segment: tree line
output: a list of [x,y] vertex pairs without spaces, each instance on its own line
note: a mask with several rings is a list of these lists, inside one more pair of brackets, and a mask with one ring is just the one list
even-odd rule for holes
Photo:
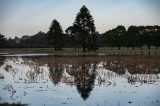
[[41,31],[36,34],[32,36],[22,36],[22,38],[15,37],[14,39],[8,38],[10,39],[6,39],[4,35],[0,34],[0,48],[7,48],[5,47],[14,48],[22,48],[20,47],[27,48],[55,48],[56,51],[63,50],[63,48],[67,48],[68,47],[77,49],[78,48],[82,48],[83,52],[87,51],[85,50],[91,51],[95,51],[100,47],[116,47],[119,49],[122,47],[132,47],[133,49],[136,47],[143,48],[143,46],[147,46],[150,50],[151,46],[155,46],[157,50],[160,45],[160,26],[157,25],[153,26],[131,26],[127,29],[123,26],[122,25],[105,32],[106,33],[100,34],[96,31],[96,30],[93,17],[92,16],[86,6],[82,6],[82,7],[78,13],[72,26],[70,26],[63,32],[62,28],[59,22],[55,19],[52,22],[47,33],[41,32]]
[[126,30],[124,26],[118,26],[115,28],[111,30],[110,30],[103,34],[103,36],[105,40],[106,45],[108,45],[108,47],[118,47],[120,49],[122,47],[132,47],[134,49],[136,47],[138,47],[142,49],[143,46],[147,46],[149,50],[152,47],[150,46],[155,46],[156,48],[157,49],[160,45],[160,26],[154,25],[156,26],[131,26]]

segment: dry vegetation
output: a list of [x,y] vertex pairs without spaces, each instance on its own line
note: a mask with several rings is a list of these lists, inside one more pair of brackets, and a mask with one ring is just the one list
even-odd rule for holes
[[87,65],[87,64],[103,62],[105,68],[109,69],[118,73],[124,73],[126,68],[127,69],[128,69],[130,73],[159,73],[160,69],[160,57],[156,56],[148,57],[150,56],[51,56],[49,57],[44,57],[32,58],[32,62],[33,61],[39,64],[39,65],[48,64],[48,66],[55,67],[59,67],[66,64],[72,65],[73,67]]

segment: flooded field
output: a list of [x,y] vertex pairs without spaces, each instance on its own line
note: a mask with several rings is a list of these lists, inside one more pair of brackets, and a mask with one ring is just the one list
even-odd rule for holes
[[7,56],[0,56],[0,103],[18,103],[27,104],[33,106],[160,106],[160,58],[154,57],[155,58],[139,56],[126,57],[102,56],[75,57],[77,56],[58,56],[40,55],[36,56],[28,55],[27,56],[23,55],[11,55]]

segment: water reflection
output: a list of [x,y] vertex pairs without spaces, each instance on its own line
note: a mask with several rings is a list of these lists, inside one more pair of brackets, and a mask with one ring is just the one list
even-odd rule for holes
[[7,85],[2,89],[10,92],[11,92],[11,94],[10,98],[14,97],[13,96],[16,92],[16,91],[11,84],[9,84]]
[[3,65],[6,58],[7,57],[0,57],[0,66],[2,66]]
[[63,73],[64,70],[63,67],[59,66],[51,67],[53,66],[49,67],[49,77],[52,81],[54,85],[57,85],[62,81]]
[[[36,94],[35,96],[39,95],[43,90],[47,93],[49,97],[54,98],[50,94],[50,92],[57,91],[62,88],[62,84],[64,86],[76,87],[77,92],[79,93],[82,99],[86,101],[91,95],[95,87],[100,87],[101,90],[104,87],[118,87],[124,84],[124,86],[131,85],[135,85],[136,87],[141,86],[144,84],[154,84],[160,80],[158,72],[160,72],[159,68],[159,64],[156,59],[156,63],[152,67],[144,63],[140,64],[132,64],[128,62],[128,64],[122,64],[120,60],[115,60],[111,61],[111,59],[98,58],[90,57],[81,57],[83,58],[75,57],[19,57],[11,57],[9,58],[5,58],[1,59],[0,74],[0,82],[1,87],[0,88],[4,93],[8,92],[9,97],[13,100],[19,100],[23,102],[23,96],[28,96],[31,92]],[[7,101],[7,98],[1,92],[1,98],[4,98],[0,102]],[[37,90],[38,94],[34,92]],[[33,101],[28,102],[32,103]],[[57,89],[54,87],[58,87]],[[70,92],[71,94],[74,92]]]
[[66,65],[58,64],[54,64],[54,66],[48,66],[49,68],[49,77],[55,86],[56,85],[57,85],[62,82],[67,84],[71,84],[71,86],[74,85],[77,87],[77,90],[83,99],[85,100],[89,97],[90,93],[92,90],[93,89],[96,76],[95,65],[87,63],[85,63],[78,61],[82,64],[76,65],[70,65],[64,64]]
[[81,67],[78,67],[75,71],[77,72],[74,72],[74,78],[75,84],[79,93],[84,100],[86,100],[89,96],[94,87],[95,77],[96,79],[95,71],[96,73],[95,69],[96,68],[91,65],[92,64],[85,63],[83,63],[79,66]]
[[141,85],[145,83],[151,84],[155,83],[158,78],[159,80],[159,78],[158,74],[140,74],[142,75],[138,74],[134,74],[129,76],[128,77],[128,83],[135,84],[137,82],[141,83]]

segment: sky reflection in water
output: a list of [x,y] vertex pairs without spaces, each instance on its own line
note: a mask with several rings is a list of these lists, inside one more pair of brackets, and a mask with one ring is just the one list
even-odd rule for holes
[[[49,57],[43,59],[39,57],[34,58],[24,57],[1,57],[0,66],[0,101],[1,103],[5,102],[14,103],[20,102],[34,106],[42,106],[46,105],[67,106],[111,106],[160,106],[160,79],[159,68],[153,68],[158,73],[142,74],[130,74],[129,68],[122,69],[118,63],[114,62],[91,62],[76,60],[73,59],[73,63],[69,63],[64,61],[61,65],[60,59],[55,60]],[[139,68],[135,68],[139,71],[143,66],[142,64]],[[121,71],[116,70],[125,70],[125,73],[121,73]],[[109,71],[109,69],[113,71]],[[135,70],[134,68],[131,69]]]

